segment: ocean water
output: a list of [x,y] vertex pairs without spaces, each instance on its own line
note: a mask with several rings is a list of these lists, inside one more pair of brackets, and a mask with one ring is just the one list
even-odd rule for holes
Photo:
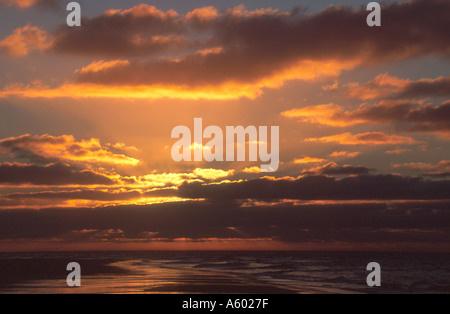
[[[72,253],[0,253],[0,293],[126,293],[173,294],[193,293],[206,294],[214,293],[265,294],[289,293],[298,294],[339,293],[350,294],[359,293],[414,294],[419,293],[450,294],[450,254],[378,253],[310,252],[93,252],[83,253]],[[64,266],[69,260],[81,264],[82,288],[68,288],[66,282],[67,271]],[[381,266],[382,287],[369,288],[366,283],[368,272],[366,268],[369,262],[378,262]]]

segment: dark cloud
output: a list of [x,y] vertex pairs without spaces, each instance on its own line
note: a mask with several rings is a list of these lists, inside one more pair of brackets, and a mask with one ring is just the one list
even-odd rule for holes
[[[365,27],[367,12],[363,7],[356,9],[345,6],[330,7],[318,13],[305,15],[267,10],[258,12],[248,12],[242,9],[229,10],[205,20],[200,28],[187,17],[180,16],[144,6],[130,11],[115,13],[106,13],[99,17],[84,20],[84,27],[79,29],[63,28],[57,32],[53,49],[59,52],[121,58],[145,54],[151,54],[164,48],[152,42],[155,36],[178,35],[184,31],[190,32],[188,38],[194,38],[195,43],[189,47],[207,48],[222,47],[217,53],[191,53],[184,45],[173,44],[180,49],[181,56],[173,57],[177,60],[155,59],[145,62],[132,60],[129,64],[86,73],[78,73],[78,82],[118,85],[164,84],[168,85],[207,86],[235,82],[254,83],[288,70],[301,61],[337,60],[338,64],[352,61],[358,64],[383,62],[421,56],[434,55],[445,57],[450,56],[450,44],[448,38],[450,2],[441,0],[417,0],[385,5],[383,9],[383,27],[375,28]],[[157,41],[164,42],[173,48],[170,40]],[[336,65],[338,71],[346,65]]]
[[440,105],[436,105],[429,103],[424,105],[411,100],[393,101],[387,100],[374,105],[365,104],[354,110],[344,110],[343,107],[335,105],[325,105],[291,110],[283,113],[286,117],[299,118],[300,120],[333,126],[349,126],[363,123],[386,124],[391,124],[401,131],[422,132],[446,132],[450,131],[450,101],[445,101]]
[[93,138],[86,140],[77,141],[72,135],[52,136],[47,134],[39,136],[35,135],[26,134],[16,137],[5,138],[0,140],[0,154],[7,154],[12,158],[25,160],[41,164],[47,164],[50,162],[58,162],[82,164],[125,165],[136,165],[140,161],[122,154],[115,154],[111,152],[109,147],[102,146],[100,140]]
[[443,77],[433,80],[423,80],[412,82],[403,88],[404,89],[395,96],[398,98],[411,98],[427,96],[442,97],[450,96],[450,77]]
[[75,234],[94,234],[99,237],[99,232],[118,236],[122,239],[134,239],[146,234],[152,234],[159,238],[170,240],[180,238],[202,239],[207,238],[270,238],[287,242],[326,241],[333,242],[337,241],[358,242],[383,242],[392,243],[429,241],[436,243],[447,243],[450,239],[449,220],[450,214],[448,202],[409,203],[388,205],[382,203],[378,204],[292,205],[245,207],[229,203],[188,202],[145,206],[126,206],[91,209],[44,209],[40,211],[19,210],[5,210],[0,212],[0,239],[52,239],[72,240]]
[[[425,78],[414,81],[407,79],[403,79],[396,77],[390,76],[387,73],[378,75],[375,79],[364,84],[353,82],[343,86],[343,95],[350,98],[355,98],[364,100],[371,99],[387,99],[391,100],[398,99],[413,99],[422,97],[443,97],[450,96],[450,77],[440,77],[433,79]],[[336,88],[329,90],[338,90]]]
[[[154,241],[169,241],[179,238],[198,240],[208,238],[239,238],[244,239],[267,238],[290,243],[305,242],[391,243],[414,242],[447,243],[450,239],[450,227],[448,223],[450,216],[449,195],[450,181],[432,181],[416,178],[390,175],[384,176],[361,175],[338,180],[327,176],[305,176],[296,180],[288,179],[276,180],[264,179],[215,185],[185,184],[178,190],[161,190],[145,192],[129,191],[100,191],[90,190],[12,194],[0,198],[0,207],[42,205],[48,206],[61,200],[86,200],[109,201],[134,199],[144,196],[179,196],[191,198],[203,198],[207,201],[169,203],[141,206],[132,205],[97,208],[76,208],[28,210],[0,210],[0,239],[21,240],[57,239],[64,242],[79,241]],[[303,204],[287,199],[319,201]],[[343,203],[322,204],[324,200],[339,200]]]
[[426,175],[426,176],[436,178],[445,178],[450,177],[450,172],[438,172],[434,173],[431,173]]
[[448,101],[439,106],[428,105],[418,109],[412,110],[408,116],[406,121],[411,121],[413,125],[410,130],[417,131],[450,131],[450,101]]
[[122,57],[143,56],[171,50],[179,50],[186,47],[188,42],[184,37],[185,30],[179,16],[172,10],[164,12],[148,5],[142,5],[121,12],[112,10],[100,16],[92,18],[84,18],[80,28],[72,28],[65,25],[58,30],[55,36],[54,51],[62,53],[93,56],[105,58],[110,57]]
[[329,163],[329,164],[319,167],[303,170],[302,174],[325,175],[359,175],[368,174],[375,170],[365,167],[359,166],[357,167],[349,165],[339,166],[334,163]]
[[431,181],[416,177],[405,177],[398,175],[363,175],[345,178],[340,180],[333,177],[321,176],[307,176],[294,180],[281,179],[281,180],[260,179],[235,183],[228,183],[217,185],[203,185],[199,183],[183,184],[179,189],[180,196],[188,198],[202,198],[214,200],[243,200],[247,199],[266,200],[288,199],[311,200],[429,200],[450,199],[450,181]]
[[396,103],[384,103],[374,106],[366,106],[353,112],[349,112],[345,117],[349,120],[360,121],[364,120],[369,122],[380,123],[391,123],[395,124],[401,129],[412,131],[430,132],[439,131],[450,131],[450,101],[447,101],[438,106],[431,104],[418,106],[415,104],[410,102]]
[[126,200],[135,199],[139,198],[142,194],[136,191],[126,191],[128,192],[121,191],[117,192],[111,191],[85,190],[80,190],[78,191],[47,192],[29,193],[24,193],[10,194],[5,196],[6,199],[32,199],[37,200],[41,199],[54,200],[82,200],[105,201],[109,201]]
[[58,163],[45,166],[3,163],[5,164],[0,164],[0,184],[15,185],[25,184],[38,185],[108,185],[116,183],[113,180],[104,175],[88,170],[81,170],[75,169],[68,165],[62,163]]

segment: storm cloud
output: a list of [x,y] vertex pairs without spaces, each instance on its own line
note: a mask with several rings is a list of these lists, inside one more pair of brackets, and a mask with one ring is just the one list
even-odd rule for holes
[[[93,209],[45,209],[38,211],[0,211],[0,239],[41,239],[54,238],[69,241],[81,240],[74,235],[82,235],[82,240],[113,241],[108,234],[102,238],[97,238],[99,231],[106,230],[120,232],[120,239],[139,239],[149,241],[171,241],[178,238],[200,239],[209,238],[239,238],[243,239],[264,238],[271,238],[287,242],[328,241],[344,241],[352,243],[377,242],[408,242],[433,241],[438,244],[450,241],[449,222],[450,215],[448,202],[395,204],[389,206],[385,204],[371,204],[272,206],[263,206],[242,208],[238,205],[230,203],[189,202],[144,206],[124,206]],[[89,239],[88,234],[95,235],[96,239]],[[16,226],[21,225],[19,230]]]
[[46,185],[108,185],[116,183],[113,180],[104,175],[88,170],[81,170],[75,169],[66,164],[60,163],[52,164],[45,166],[18,164],[4,163],[0,165],[0,184],[16,185],[19,184]]
[[427,180],[417,177],[405,177],[398,175],[361,175],[348,177],[340,180],[333,177],[323,176],[305,176],[294,180],[284,179],[274,180],[265,178],[235,183],[226,183],[218,185],[203,185],[199,183],[183,184],[179,189],[180,196],[188,198],[204,198],[214,200],[243,200],[247,199],[266,200],[287,199],[310,200],[445,200],[450,199],[449,191],[450,187],[450,181],[435,181]]

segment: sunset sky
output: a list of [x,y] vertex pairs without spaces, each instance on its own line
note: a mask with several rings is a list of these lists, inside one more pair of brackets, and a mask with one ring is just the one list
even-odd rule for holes
[[[0,0],[0,247],[0,251],[193,249],[198,250],[349,250],[450,251],[450,0],[389,1],[382,5],[382,26],[370,28],[366,23],[368,1],[238,0],[82,1],[82,27],[67,27],[66,0]],[[280,126],[280,167],[276,173],[259,173],[261,162],[173,162],[171,129],[182,124],[193,129],[194,118],[202,118],[204,126]]]

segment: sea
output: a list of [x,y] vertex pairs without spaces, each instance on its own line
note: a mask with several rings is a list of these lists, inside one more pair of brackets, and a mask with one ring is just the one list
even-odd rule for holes
[[[7,294],[164,294],[450,294],[450,254],[429,253],[319,252],[233,252],[226,251],[185,252],[68,252],[46,253],[0,253],[0,294]],[[69,287],[66,281],[70,272],[65,268],[68,262],[80,263],[81,271],[81,287]],[[367,278],[371,272],[367,270],[367,264],[375,262],[380,265],[381,287],[371,287],[367,286]]]

